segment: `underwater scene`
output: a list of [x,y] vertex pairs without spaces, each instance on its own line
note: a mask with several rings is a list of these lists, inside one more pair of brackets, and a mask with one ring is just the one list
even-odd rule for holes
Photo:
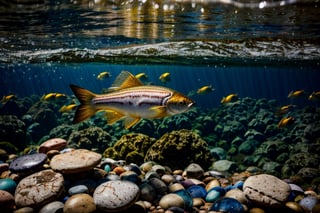
[[252,213],[303,213],[320,212],[320,21],[319,1],[315,0],[141,0],[0,0],[0,212],[82,213],[99,212],[174,213],[205,213],[209,212]]

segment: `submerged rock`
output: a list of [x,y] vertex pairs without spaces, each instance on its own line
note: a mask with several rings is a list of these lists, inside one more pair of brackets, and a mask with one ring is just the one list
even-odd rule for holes
[[26,126],[24,122],[20,120],[17,116],[11,115],[1,115],[0,118],[0,141],[4,141],[12,143],[15,146],[20,150],[23,150],[26,146]]
[[129,162],[134,162],[138,164],[143,163],[143,160],[146,153],[150,146],[154,143],[155,143],[156,139],[143,134],[133,133],[129,134],[127,134],[122,136],[112,147],[107,148],[104,152],[104,157],[106,157],[114,159],[124,159]]
[[198,135],[189,130],[182,129],[178,131],[174,131],[165,134],[152,145],[147,152],[145,157],[145,161],[154,161],[163,165],[166,165],[173,169],[181,168],[185,168],[191,163],[196,163],[201,164],[204,169],[206,169],[210,166],[211,162],[211,155],[206,142]]
[[102,129],[98,127],[92,126],[94,127],[89,127],[85,129],[78,131],[73,131],[68,140],[69,147],[70,146],[72,146],[76,148],[91,149],[96,149],[101,153],[106,149],[104,148],[111,146],[112,144],[112,137],[106,132]]

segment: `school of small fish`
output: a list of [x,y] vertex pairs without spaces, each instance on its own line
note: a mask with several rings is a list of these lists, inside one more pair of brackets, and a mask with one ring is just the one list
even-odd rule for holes
[[[124,126],[127,129],[135,125],[142,119],[155,119],[182,113],[188,111],[195,103],[189,96],[200,95],[207,95],[211,93],[215,90],[212,85],[205,85],[189,92],[188,96],[182,94],[172,89],[161,86],[145,85],[142,83],[149,79],[148,75],[143,72],[133,75],[127,71],[122,71],[105,94],[96,94],[75,85],[69,85],[77,99],[70,99],[66,94],[54,92],[48,93],[43,95],[40,100],[46,102],[60,102],[65,104],[58,111],[62,113],[75,113],[73,123],[79,123],[89,118],[99,111],[104,112],[108,124],[112,124],[119,120],[123,120]],[[280,129],[290,126],[295,122],[295,118],[289,115],[291,111],[298,106],[292,103],[293,100],[305,97],[310,101],[320,103],[320,91],[315,91],[309,94],[301,88],[300,90],[290,91],[287,97],[292,102],[289,104],[281,106],[275,110],[275,115],[281,118],[276,127]],[[227,105],[240,99],[237,93],[231,93],[221,98],[220,104]],[[171,81],[171,72],[163,72],[158,79],[161,83],[167,83]],[[10,94],[2,97],[0,101],[3,105],[10,101],[18,99],[15,94]],[[103,71],[96,76],[97,80],[103,80],[111,77],[111,72]]]

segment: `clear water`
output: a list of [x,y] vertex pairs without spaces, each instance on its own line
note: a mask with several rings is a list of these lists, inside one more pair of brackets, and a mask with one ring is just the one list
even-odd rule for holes
[[[139,1],[75,0],[18,0],[11,3],[1,0],[0,7],[0,96],[15,93],[19,98],[36,94],[40,95],[51,92],[60,92],[71,94],[68,84],[76,84],[98,93],[104,88],[110,86],[114,79],[121,70],[127,70],[133,73],[146,72],[149,77],[148,83],[161,84],[157,77],[163,72],[172,72],[172,81],[165,85],[187,94],[191,94],[203,85],[213,85],[215,92],[202,96],[192,96],[197,102],[197,106],[207,108],[217,107],[222,97],[230,93],[238,93],[240,97],[276,99],[280,104],[288,104],[287,94],[292,90],[303,89],[309,92],[320,90],[319,82],[320,34],[320,13],[318,1],[291,0],[279,1],[187,1],[143,0]],[[100,82],[95,78],[101,71],[109,71],[113,76],[109,79]],[[310,104],[306,101],[302,104]]]

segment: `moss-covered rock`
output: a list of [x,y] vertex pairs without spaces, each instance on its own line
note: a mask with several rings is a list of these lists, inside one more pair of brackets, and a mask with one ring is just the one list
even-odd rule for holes
[[24,122],[20,120],[17,116],[11,115],[4,115],[0,116],[0,141],[4,141],[12,143],[12,144],[20,150],[24,149],[26,145],[26,126]]
[[200,164],[206,170],[211,164],[211,155],[206,142],[199,135],[195,133],[190,130],[182,129],[183,130],[174,131],[165,134],[152,145],[149,149],[145,157],[145,161],[154,161],[163,165],[169,166],[172,169],[179,169],[184,168],[191,163],[196,163]]
[[87,149],[94,149],[101,153],[106,149],[106,147],[112,146],[113,142],[112,141],[112,137],[106,132],[102,129],[98,127],[91,127],[78,131],[76,131],[72,132],[68,140],[68,145],[71,147]]
[[113,147],[110,147],[105,150],[103,155],[106,157],[118,160],[119,159],[123,159],[130,163],[134,163],[139,164],[143,163],[143,160],[146,153],[150,146],[155,143],[156,139],[143,134],[133,133],[129,134],[127,134],[122,136],[114,145]]

